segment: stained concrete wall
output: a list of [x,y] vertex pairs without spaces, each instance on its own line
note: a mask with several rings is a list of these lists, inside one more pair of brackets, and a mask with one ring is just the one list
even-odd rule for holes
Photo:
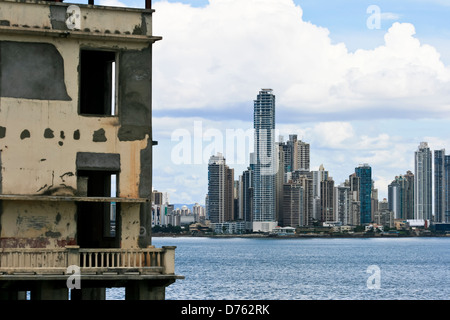
[[[60,37],[46,36],[41,29],[63,29],[61,22],[62,12],[68,5],[59,3],[47,4],[29,2],[18,11],[16,7],[21,2],[5,1],[0,9],[0,28],[15,28],[11,34],[0,33],[0,134],[0,190],[1,194],[40,195],[79,195],[77,181],[77,154],[103,153],[120,155],[119,197],[138,198],[151,198],[151,156],[152,152],[151,121],[151,45],[154,39],[135,38],[140,34],[151,35],[151,16],[149,11],[87,7],[80,7],[86,29],[85,36],[80,30],[76,37]],[[72,203],[2,201],[0,212],[0,239],[2,247],[26,246],[53,247],[76,243],[76,205]],[[116,90],[118,116],[85,116],[79,114],[79,58],[81,48],[86,48],[116,51],[118,59],[116,72],[120,88]],[[149,206],[136,204],[122,204],[122,247],[144,247],[150,243],[149,233],[151,226]],[[134,38],[120,40],[108,38],[113,27],[119,29],[116,34],[135,34]],[[15,52],[28,63],[27,68],[13,59]],[[23,26],[25,22],[36,26],[33,32]],[[37,56],[33,63],[33,54],[47,53],[46,58]],[[32,78],[23,80],[30,68],[33,74]],[[146,237],[138,237],[144,229]],[[98,37],[98,32],[103,33],[103,37]]]
[[21,27],[46,30],[71,31],[79,31],[121,35],[152,35],[152,24],[151,15],[154,10],[146,9],[123,8],[104,6],[93,6],[80,4],[76,4],[80,9],[80,23],[79,28],[70,29],[66,23],[67,17],[67,8],[71,5],[64,3],[39,1],[19,0],[2,0],[2,10],[0,10],[0,25],[12,27]]

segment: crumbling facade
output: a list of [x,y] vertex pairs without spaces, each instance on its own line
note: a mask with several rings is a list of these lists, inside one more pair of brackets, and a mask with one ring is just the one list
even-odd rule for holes
[[151,240],[152,145],[151,83],[152,79],[152,44],[161,38],[152,35],[152,10],[148,4],[146,9],[122,8],[43,1],[1,0],[0,5],[0,287],[0,299],[15,299],[23,297],[23,292],[29,291],[32,299],[67,299],[69,287],[67,280],[74,270],[79,270],[81,289],[71,290],[71,299],[104,299],[106,287],[125,286],[127,299],[163,299],[166,286],[181,277],[174,274],[174,247],[152,248]]

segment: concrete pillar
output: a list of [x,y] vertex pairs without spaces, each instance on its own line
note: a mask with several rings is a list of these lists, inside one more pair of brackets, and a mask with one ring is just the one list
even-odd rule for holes
[[71,291],[71,300],[106,300],[106,288],[91,288],[87,287],[89,288],[73,289]]
[[68,288],[60,285],[60,281],[39,281],[31,292],[31,300],[68,300]]
[[165,285],[158,284],[157,286],[148,281],[134,281],[126,285],[125,292],[125,300],[165,300]]
[[163,261],[164,271],[165,274],[174,274],[175,272],[175,252],[176,246],[163,246],[162,248],[165,250],[164,255]]

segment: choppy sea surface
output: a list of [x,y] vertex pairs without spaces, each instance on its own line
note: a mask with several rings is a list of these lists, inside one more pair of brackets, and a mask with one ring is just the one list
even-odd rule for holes
[[[314,238],[300,239],[175,237],[156,237],[151,240],[156,247],[167,246],[176,246],[175,254],[176,258],[175,273],[186,277],[166,288],[166,300],[446,300],[450,299],[450,238]],[[124,300],[124,288],[107,289],[107,300]]]

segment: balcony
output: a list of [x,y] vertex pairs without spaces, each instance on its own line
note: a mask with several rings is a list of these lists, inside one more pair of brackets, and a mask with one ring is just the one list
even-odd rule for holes
[[31,275],[69,275],[73,272],[67,267],[72,266],[79,266],[81,275],[152,275],[174,275],[175,251],[175,247],[167,246],[160,248],[130,249],[83,249],[76,246],[67,246],[64,248],[46,249],[28,248],[4,248],[0,250],[0,278],[5,277]]

